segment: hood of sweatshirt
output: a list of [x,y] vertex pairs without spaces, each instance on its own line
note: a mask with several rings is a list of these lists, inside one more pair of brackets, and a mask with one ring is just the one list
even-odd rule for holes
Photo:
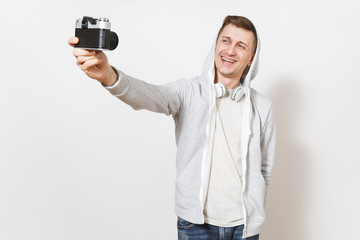
[[[260,40],[259,36],[257,36],[258,40],[257,41],[257,47],[255,53],[254,59],[249,69],[245,68],[244,72],[248,71],[245,77],[245,80],[241,81],[244,88],[250,88],[250,83],[256,76],[258,72],[259,64],[259,56],[261,47]],[[210,49],[205,59],[203,67],[203,74],[210,83],[214,83],[215,75],[215,68],[214,59],[216,44],[216,40],[215,40]],[[242,77],[243,79],[244,75],[244,73]]]

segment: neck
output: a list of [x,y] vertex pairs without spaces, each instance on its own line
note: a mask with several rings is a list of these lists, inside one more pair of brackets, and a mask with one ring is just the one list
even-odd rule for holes
[[223,76],[222,75],[217,73],[215,77],[215,83],[219,82],[223,84],[227,89],[233,89],[239,86],[240,84],[240,77],[239,79],[235,79],[227,78]]

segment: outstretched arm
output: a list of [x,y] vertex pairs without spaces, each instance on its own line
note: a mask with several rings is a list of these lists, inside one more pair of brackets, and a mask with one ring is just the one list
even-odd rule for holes
[[[76,48],[74,48],[73,53],[77,60],[77,64],[82,71],[89,77],[97,80],[112,94],[135,109],[146,109],[155,112],[163,113],[167,115],[175,115],[180,111],[182,100],[181,88],[185,85],[180,81],[163,85],[156,85],[150,84],[138,79],[129,76],[115,69],[110,65],[106,56],[102,51],[94,51]],[[74,45],[78,43],[79,39],[75,37],[71,37],[68,42],[70,46],[74,47]]]

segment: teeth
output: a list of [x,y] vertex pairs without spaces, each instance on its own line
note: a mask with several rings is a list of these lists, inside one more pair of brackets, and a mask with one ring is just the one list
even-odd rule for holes
[[222,60],[226,61],[227,62],[234,63],[235,61],[230,60],[223,57],[222,56]]

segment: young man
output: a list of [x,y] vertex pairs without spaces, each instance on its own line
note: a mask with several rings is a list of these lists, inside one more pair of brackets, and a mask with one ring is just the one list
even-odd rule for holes
[[[248,239],[255,240],[259,238],[260,229],[265,219],[265,204],[275,152],[275,124],[271,102],[250,87],[250,82],[257,75],[260,44],[254,25],[247,18],[239,16],[227,16],[218,34],[217,40],[206,59],[202,75],[189,80],[181,80],[159,86],[150,84],[132,77],[110,66],[104,53],[100,51],[89,51],[75,48],[73,53],[77,59],[78,66],[91,78],[97,79],[112,94],[135,109],[144,109],[172,116],[175,122],[177,147],[176,212],[178,219],[178,236],[180,240],[217,239]],[[72,46],[79,41],[73,37],[68,42]]]

